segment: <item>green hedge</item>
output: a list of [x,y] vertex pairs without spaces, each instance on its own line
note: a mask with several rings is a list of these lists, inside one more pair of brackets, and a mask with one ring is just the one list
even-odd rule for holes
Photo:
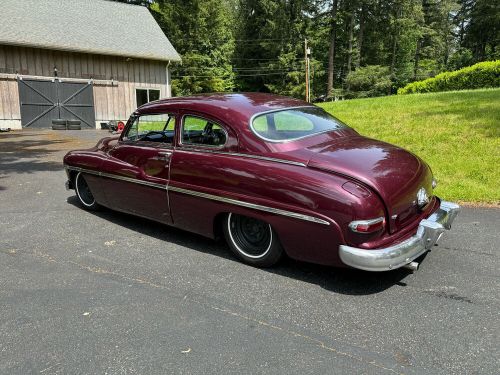
[[500,60],[493,61],[481,62],[471,66],[454,71],[441,73],[432,78],[429,78],[422,81],[417,81],[409,84],[397,91],[398,95],[417,93],[421,93],[436,92],[458,90],[500,87]]

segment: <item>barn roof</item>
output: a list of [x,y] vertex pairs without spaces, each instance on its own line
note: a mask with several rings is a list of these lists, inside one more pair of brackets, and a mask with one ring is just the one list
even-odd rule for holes
[[5,44],[68,51],[168,61],[180,61],[180,57],[146,7],[103,0],[21,0],[1,0],[0,44]]

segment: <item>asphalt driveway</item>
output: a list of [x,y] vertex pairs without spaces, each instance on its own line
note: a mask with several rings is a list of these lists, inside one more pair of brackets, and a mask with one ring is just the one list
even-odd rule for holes
[[500,368],[500,210],[465,208],[446,237],[425,258],[419,271],[412,275],[404,270],[376,274],[323,267],[286,260],[271,270],[256,269],[235,261],[225,245],[153,222],[106,210],[98,213],[90,213],[80,209],[72,191],[64,190],[65,175],[61,162],[65,150],[90,146],[107,133],[98,131],[62,132],[49,131],[0,133],[0,374],[24,374],[31,373],[134,374],[285,373],[289,374],[356,373],[441,374],[464,373],[499,374]]

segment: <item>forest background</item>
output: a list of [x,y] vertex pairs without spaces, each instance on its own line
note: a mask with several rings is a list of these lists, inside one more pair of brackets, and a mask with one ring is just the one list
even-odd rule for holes
[[306,90],[305,41],[310,49],[310,83],[312,99],[347,98],[378,96],[393,94],[408,83],[432,77],[441,72],[455,70],[482,61],[500,59],[500,0],[188,0],[117,0],[147,6],[182,58],[182,63],[172,66],[172,86],[174,96],[210,92],[253,91],[269,92],[303,98]]

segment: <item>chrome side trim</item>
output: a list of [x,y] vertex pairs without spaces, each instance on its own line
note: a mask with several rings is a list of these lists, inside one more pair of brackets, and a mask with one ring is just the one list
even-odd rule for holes
[[236,205],[257,210],[271,213],[294,218],[306,221],[308,221],[325,225],[329,225],[331,224],[327,221],[319,218],[298,213],[280,209],[270,207],[233,199],[200,192],[181,188],[173,186],[169,186],[168,190],[189,195],[222,202]]
[[245,157],[247,158],[267,161],[276,162],[280,163],[304,167],[308,166],[304,163],[295,161],[270,157],[241,153],[221,151],[200,149],[195,147],[184,147],[181,149],[175,149],[178,151],[208,153],[224,155],[241,157]]
[[123,181],[131,183],[134,183],[160,189],[167,190],[167,185],[155,183],[139,180],[133,178],[102,172],[76,167],[69,166],[65,166],[66,169],[85,173],[95,175],[101,177],[109,178]]
[[328,221],[315,217],[294,212],[275,208],[229,198],[181,188],[177,187],[137,180],[132,178],[105,173],[72,166],[65,166],[66,169],[90,174],[102,177],[115,179],[133,183],[135,183],[161,189],[168,191],[172,191],[211,200],[232,204],[239,206],[275,214],[283,216],[295,218],[301,220],[312,222],[324,225],[331,225]]

